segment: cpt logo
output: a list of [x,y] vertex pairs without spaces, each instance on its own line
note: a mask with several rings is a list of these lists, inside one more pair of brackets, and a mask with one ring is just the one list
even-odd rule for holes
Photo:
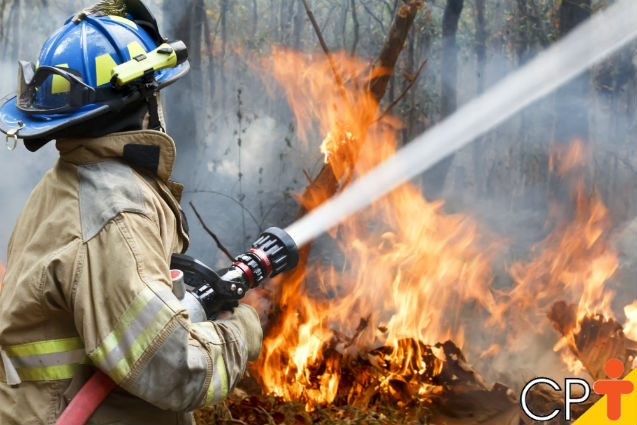
[[[614,359],[610,359],[606,364],[604,369],[610,380],[600,380],[594,383],[593,389],[598,395],[607,395],[607,408],[606,415],[609,420],[615,421],[621,418],[621,403],[622,395],[631,394],[634,390],[633,382],[626,380],[618,380],[624,371],[624,366],[620,360]],[[574,378],[567,378],[565,381],[565,418],[567,421],[571,420],[571,406],[586,401],[590,395],[590,387],[586,380]],[[548,378],[536,378],[528,383],[522,391],[520,400],[523,411],[531,419],[542,422],[551,420],[560,414],[560,409],[556,409],[550,414],[546,416],[541,416],[531,411],[527,404],[527,397],[528,393],[533,386],[537,384],[545,384],[550,385],[555,391],[561,391],[560,386],[554,381]],[[579,385],[584,389],[584,393],[581,397],[575,398],[572,397],[572,385]]]

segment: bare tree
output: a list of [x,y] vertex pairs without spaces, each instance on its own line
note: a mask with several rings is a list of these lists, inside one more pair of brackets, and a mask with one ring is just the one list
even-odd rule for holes
[[357,11],[356,7],[355,0],[351,0],[351,10],[353,26],[353,39],[352,46],[350,50],[350,55],[353,56],[355,55],[357,46],[359,39],[359,23],[357,15]]
[[301,1],[297,1],[292,4],[296,4],[296,10],[294,18],[293,37],[293,46],[296,50],[300,49],[301,45],[301,35],[304,25],[306,17],[305,12],[303,5]]
[[[442,29],[443,43],[441,64],[442,64],[441,108],[440,115],[442,120],[455,110],[457,105],[457,93],[456,89],[457,81],[457,74],[458,52],[456,40],[456,36],[458,24],[465,0],[448,0],[443,15]],[[442,188],[445,182],[449,170],[453,161],[453,155],[443,160],[426,173],[424,179],[426,190],[429,196],[435,196]]]
[[477,92],[481,94],[484,90],[484,84],[486,61],[486,49],[487,35],[485,17],[485,0],[476,0],[475,4],[476,22],[475,45],[477,60]]

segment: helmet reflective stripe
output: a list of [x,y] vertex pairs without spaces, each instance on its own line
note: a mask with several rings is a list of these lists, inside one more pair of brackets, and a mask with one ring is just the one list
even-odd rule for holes
[[95,58],[96,80],[96,86],[100,86],[109,83],[111,79],[111,71],[117,64],[114,60],[109,53],[102,55]]
[[113,15],[109,15],[108,17],[113,20],[117,22],[122,23],[131,27],[137,30],[138,26],[132,21],[128,19],[119,16]]
[[133,59],[138,56],[144,54],[148,53],[147,52],[140,44],[136,42],[133,42],[127,45],[127,46],[129,53],[130,59]]
[[[108,84],[111,79],[111,70],[117,65],[127,61],[142,53],[153,50],[156,46],[150,36],[140,27],[129,19],[112,16],[89,16],[77,24],[69,22],[46,42],[39,57],[39,66],[53,66],[62,64],[81,73],[83,81],[90,86],[97,87]],[[42,90],[38,90],[36,104],[45,107],[56,106],[59,102],[55,95],[68,92],[69,87],[67,82],[61,77],[53,77],[42,85]]]
[[[105,54],[95,58],[96,80],[96,85],[101,86],[110,82],[112,76],[111,71],[117,64],[110,54]],[[132,59],[141,54],[145,54],[146,50],[137,42],[135,41],[128,44],[127,47],[129,54],[129,60]]]
[[[54,94],[66,93],[70,91],[70,84],[67,80],[60,76],[55,75],[52,77],[51,88],[51,93]],[[68,64],[61,64],[56,66],[64,68],[69,68]]]

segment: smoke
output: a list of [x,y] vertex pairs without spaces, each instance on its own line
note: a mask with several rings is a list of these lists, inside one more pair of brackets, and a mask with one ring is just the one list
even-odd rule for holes
[[[550,175],[547,163],[557,144],[556,125],[582,130],[582,120],[564,113],[575,104],[587,107],[588,144],[593,153],[586,179],[589,192],[596,187],[612,214],[615,246],[620,256],[620,268],[608,284],[617,294],[614,310],[620,322],[624,319],[621,309],[634,295],[634,278],[637,274],[637,198],[634,184],[637,177],[637,125],[634,44],[590,71],[591,84],[548,97],[457,153],[439,192],[448,213],[467,213],[477,218],[493,237],[508,243],[494,271],[494,286],[503,289],[512,285],[507,269],[513,261],[530,257],[531,245],[543,239],[552,227],[545,225],[551,203],[568,203],[563,182]],[[296,125],[281,91],[268,93],[258,72],[244,64],[251,59],[232,52],[246,46],[228,46],[225,58],[221,56],[218,38],[215,45],[215,92],[207,82],[201,88],[176,83],[163,94],[163,103],[169,103],[177,90],[186,92],[186,98],[208,100],[198,106],[199,138],[193,146],[181,138],[179,125],[167,129],[175,138],[178,156],[174,179],[186,184],[182,204],[191,225],[191,254],[214,267],[228,264],[198,223],[188,204],[192,200],[205,220],[233,254],[244,251],[260,231],[272,225],[284,227],[294,221],[298,206],[293,196],[307,185],[303,170],[314,176],[323,163],[317,147],[324,135],[316,134],[310,147],[301,143],[296,135]],[[52,143],[34,154],[20,146],[15,152],[0,152],[0,193],[3,201],[0,217],[0,261],[6,261],[6,248],[14,223],[32,188],[58,157]],[[467,12],[463,12],[458,38],[459,52],[457,89],[459,106],[475,96],[479,77],[487,87],[518,66],[517,59],[510,59],[511,51],[503,20],[493,23],[484,74],[479,74]],[[0,62],[0,95],[15,90],[16,59],[33,60],[47,36],[72,13],[94,2],[84,0],[81,5],[61,1],[39,12],[21,38],[19,53]],[[418,83],[412,89],[416,94],[415,117],[431,124],[436,118],[437,92],[446,73],[440,67],[440,39],[435,37],[429,44],[418,45],[414,63],[429,60]],[[560,364],[551,347],[556,339],[547,321],[547,333],[528,337],[531,349],[480,363],[479,369],[493,379],[512,376],[507,370],[524,367],[532,376],[538,364]],[[325,237],[313,245],[312,259],[343,261],[330,251],[334,244]],[[359,54],[374,57],[381,40],[361,37]],[[261,28],[250,45],[268,46],[277,37]],[[440,11],[434,8],[433,21],[419,21],[419,25],[439,25]],[[477,336],[467,344],[484,345],[483,332],[466,333]],[[165,29],[166,17],[161,16],[159,2],[150,2]],[[327,33],[328,44],[336,46],[340,36]],[[308,25],[302,38],[315,39]],[[227,29],[230,34],[242,32],[240,26]],[[395,109],[412,107],[404,100]],[[507,16],[499,7],[494,18]],[[399,77],[393,96],[400,94]],[[219,72],[223,63],[225,78]],[[469,361],[481,362],[474,355]]]
[[[91,1],[74,2],[68,1],[55,1],[45,6],[40,4],[31,8],[24,6],[16,11],[17,15],[11,15],[11,4],[5,8],[5,15],[0,17],[3,21],[1,44],[7,43],[7,48],[0,51],[0,98],[15,92],[17,77],[17,60],[36,61],[42,45],[55,29],[61,26],[67,18],[82,7],[90,5]],[[15,222],[31,191],[47,170],[53,166],[58,156],[53,141],[35,153],[28,152],[21,141],[15,151],[10,152],[5,148],[4,137],[2,134],[0,150],[0,191],[2,211],[0,215],[0,262],[6,263],[7,246]]]
[[[4,135],[2,133],[0,151],[0,194],[1,198],[0,227],[0,262],[6,264],[8,242],[17,218],[31,191],[47,170],[53,166],[57,157],[57,152],[52,142],[36,153],[28,152],[21,141],[15,151],[10,151],[6,148]],[[0,92],[2,96],[15,90],[15,82],[17,78],[17,62],[2,61],[0,65]]]
[[[610,238],[619,255],[620,266],[604,287],[616,293],[612,307],[616,318],[622,324],[625,318],[622,308],[635,298],[634,287],[637,270],[637,193],[634,186],[637,175],[637,115],[635,105],[637,83],[634,63],[635,47],[633,43],[590,70],[583,85],[581,80],[528,108],[456,155],[442,190],[446,211],[464,213],[469,212],[507,244],[494,271],[495,288],[508,288],[513,284],[508,269],[513,262],[534,257],[531,247],[553,230],[556,223],[549,219],[550,208],[560,208],[566,217],[573,212],[572,197],[568,194],[573,188],[571,183],[549,171],[549,158],[559,149],[581,138],[591,157],[580,173],[587,195],[599,193],[611,216]],[[528,334],[513,344],[504,342],[498,355],[482,360],[470,355],[470,359],[485,376],[516,385],[535,375],[541,366],[542,372],[559,378],[566,373],[557,354],[552,349],[558,337],[549,322],[542,317],[544,332],[539,335],[530,329]],[[475,95],[476,62],[473,58],[465,56],[459,67],[458,89],[460,104]],[[502,69],[514,69],[517,64],[489,50],[486,67],[488,80],[499,75]],[[484,329],[469,332],[468,346],[482,347],[486,343]],[[571,303],[578,303],[579,299],[565,299]],[[585,116],[578,115],[584,109]]]

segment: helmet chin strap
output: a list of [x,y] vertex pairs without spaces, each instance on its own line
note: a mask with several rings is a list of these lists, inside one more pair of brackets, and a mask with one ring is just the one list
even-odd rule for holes
[[146,99],[147,104],[148,108],[148,129],[160,131],[164,133],[166,132],[163,123],[161,111],[161,103],[158,92],[154,94]]
[[161,101],[159,93],[158,84],[154,77],[153,73],[149,73],[143,77],[143,83],[141,87],[141,91],[147,105],[148,111],[148,117],[147,128],[146,125],[146,118],[144,121],[144,127],[148,129],[160,131],[165,133],[165,127],[163,124],[163,117],[161,113]]
[[[146,103],[148,111],[145,115],[143,120],[142,129],[150,129],[160,131],[165,133],[166,131],[165,121],[161,99],[161,93],[157,92],[152,101]],[[156,108],[151,107],[154,101]],[[154,108],[156,112],[152,112]],[[155,118],[152,116],[155,115]]]

